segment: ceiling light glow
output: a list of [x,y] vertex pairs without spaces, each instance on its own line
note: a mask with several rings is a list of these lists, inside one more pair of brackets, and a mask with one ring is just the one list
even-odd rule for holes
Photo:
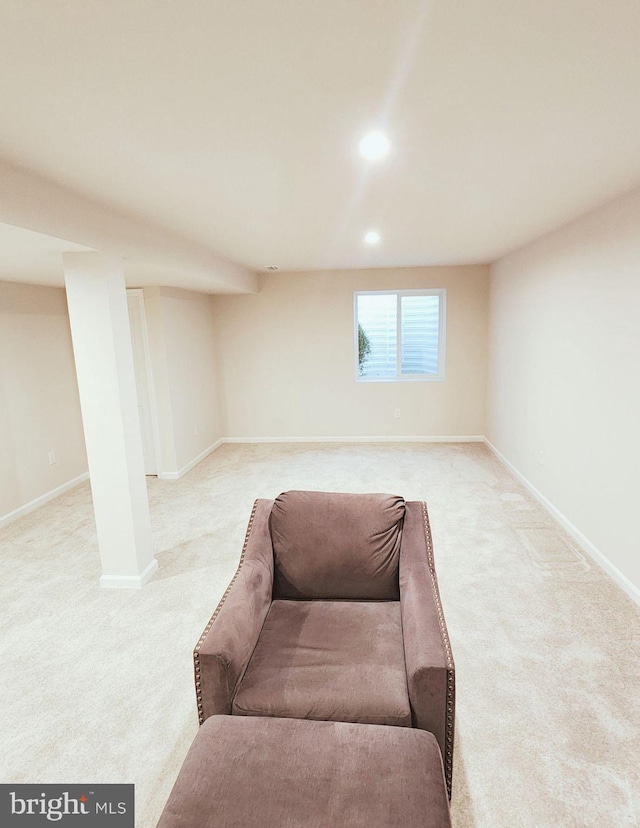
[[366,159],[373,161],[378,160],[387,155],[391,144],[385,134],[380,131],[373,131],[366,134],[360,141],[358,145],[360,154]]
[[366,244],[371,245],[375,245],[379,243],[381,237],[379,233],[375,230],[371,230],[366,233],[363,240]]

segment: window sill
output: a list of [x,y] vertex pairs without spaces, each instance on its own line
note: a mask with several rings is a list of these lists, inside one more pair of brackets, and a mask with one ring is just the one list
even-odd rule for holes
[[357,375],[355,379],[357,383],[384,383],[427,382],[444,382],[445,378],[443,375],[422,375],[387,377],[365,377]]

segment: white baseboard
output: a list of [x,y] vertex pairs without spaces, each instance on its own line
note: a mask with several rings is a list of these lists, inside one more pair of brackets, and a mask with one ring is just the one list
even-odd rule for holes
[[139,575],[133,576],[102,575],[99,582],[101,587],[106,588],[140,589],[146,585],[152,578],[158,569],[158,562],[154,557],[146,568]]
[[529,491],[540,503],[561,525],[568,533],[630,597],[634,602],[640,606],[640,589],[629,580],[590,540],[556,507],[486,438],[483,439],[486,445],[495,455]]
[[226,438],[221,438],[207,448],[187,464],[179,470],[174,472],[158,472],[158,478],[164,480],[176,480],[182,477],[188,472],[225,442],[227,442]]
[[0,517],[0,528],[10,523],[28,513],[38,508],[46,503],[89,479],[89,473],[85,472],[77,477],[63,484],[14,510],[6,515]]
[[353,436],[321,437],[317,436],[301,437],[222,437],[202,452],[177,472],[159,472],[157,476],[162,480],[178,480],[214,451],[222,444],[296,443],[441,443],[457,443],[484,442],[485,438],[481,435],[455,436]]
[[223,438],[223,443],[399,443],[408,443],[412,442],[421,443],[455,443],[484,442],[485,438],[481,435],[459,436],[412,436],[342,436],[320,437],[316,436],[294,437],[231,437]]

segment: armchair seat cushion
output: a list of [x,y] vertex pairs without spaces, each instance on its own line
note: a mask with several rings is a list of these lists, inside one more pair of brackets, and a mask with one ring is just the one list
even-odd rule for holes
[[238,715],[263,716],[402,726],[411,727],[411,709],[408,695],[399,601],[314,601],[274,600],[270,608],[253,654],[233,700],[231,713]]

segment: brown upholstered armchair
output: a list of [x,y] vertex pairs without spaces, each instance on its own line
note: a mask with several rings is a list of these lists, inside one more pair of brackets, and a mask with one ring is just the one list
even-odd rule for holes
[[272,500],[255,501],[237,571],[196,646],[194,654],[197,702],[200,723],[213,714],[247,715],[412,726],[433,732],[440,744],[449,794],[451,790],[455,688],[454,665],[439,594],[426,504],[390,495],[289,491]]

